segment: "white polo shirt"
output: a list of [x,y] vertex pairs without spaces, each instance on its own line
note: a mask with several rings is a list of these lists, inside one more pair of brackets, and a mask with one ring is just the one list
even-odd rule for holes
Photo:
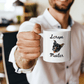
[[[84,53],[83,54],[84,50],[84,26],[83,26],[76,22],[75,21],[73,25],[73,21],[71,21],[70,25],[72,26],[71,29],[71,60],[67,62],[59,63],[51,63],[43,61],[43,57],[39,57],[37,61],[35,66],[33,66],[34,68],[32,72],[31,69],[20,69],[18,70],[18,67],[16,66],[14,58],[14,53],[17,46],[16,46],[12,49],[10,54],[9,61],[12,62],[15,69],[15,73],[16,72],[18,73],[22,73],[20,72],[26,73],[27,78],[30,84],[79,84],[80,67]],[[48,11],[47,8],[44,13],[40,16],[36,18],[33,18],[29,21],[24,22],[20,27],[20,28],[19,32],[23,32],[32,31],[33,27],[34,27],[35,23],[37,23],[41,25],[41,28],[42,30],[47,29],[54,29],[59,28],[57,29],[61,28],[61,26]],[[19,71],[17,72],[17,70]]]

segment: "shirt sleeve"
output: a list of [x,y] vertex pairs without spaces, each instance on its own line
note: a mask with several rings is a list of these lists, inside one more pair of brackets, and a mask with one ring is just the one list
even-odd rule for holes
[[34,22],[30,20],[31,21],[26,21],[22,23],[19,29],[19,32],[23,32],[32,31],[35,24],[35,22]]
[[[9,58],[9,62],[11,62],[12,63],[16,73],[28,73],[32,72],[33,69],[36,63],[37,59],[36,60],[34,65],[29,69],[20,69],[16,64],[16,62],[14,56],[15,51],[17,47],[17,45],[13,47],[10,53]],[[30,21],[25,21],[27,22],[22,23],[19,29],[19,32],[24,32],[31,31],[33,28],[35,24],[36,23],[34,23]]]

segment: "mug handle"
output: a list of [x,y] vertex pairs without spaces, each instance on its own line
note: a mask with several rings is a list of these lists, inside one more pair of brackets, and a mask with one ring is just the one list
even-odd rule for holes
[[38,34],[41,36],[40,43],[40,53],[41,51],[40,57],[43,57],[43,36],[44,38],[43,33]]

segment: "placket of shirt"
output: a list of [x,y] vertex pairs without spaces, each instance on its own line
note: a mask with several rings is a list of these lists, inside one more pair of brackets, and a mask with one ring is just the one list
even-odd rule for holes
[[[69,80],[71,73],[70,74],[71,70],[71,69],[69,61],[67,62],[65,62],[65,73],[66,83],[64,84],[69,84]],[[58,24],[53,27],[54,28],[62,29],[60,24]],[[71,29],[70,25],[69,27],[68,25],[67,29]]]
[[65,72],[66,80],[66,84],[69,84],[69,80],[70,76],[71,72],[70,74],[70,69],[69,62],[65,62]]
[[[70,71],[69,66],[69,62],[65,62],[65,73],[66,83],[64,84],[69,84],[70,72],[69,74]],[[60,24],[58,24],[53,27],[54,28],[62,29]],[[67,29],[70,29],[70,26],[68,26]]]
[[[69,72],[73,72],[71,70],[70,61],[66,62],[65,63],[65,72],[66,80],[66,84],[69,84],[69,81],[71,73]],[[71,29],[70,25],[69,27],[68,25],[67,29]]]
[[[71,75],[69,66],[70,65],[69,62],[65,62],[65,72],[66,84],[69,84],[70,73]],[[62,25],[57,25],[58,29],[62,29],[61,26]],[[69,27],[68,25],[67,29],[71,29],[70,25]]]

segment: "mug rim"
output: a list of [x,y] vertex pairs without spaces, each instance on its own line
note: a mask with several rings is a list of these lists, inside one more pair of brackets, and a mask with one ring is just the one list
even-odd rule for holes
[[50,32],[48,31],[53,32],[64,32],[71,31],[71,29],[46,29],[42,31],[45,32]]

